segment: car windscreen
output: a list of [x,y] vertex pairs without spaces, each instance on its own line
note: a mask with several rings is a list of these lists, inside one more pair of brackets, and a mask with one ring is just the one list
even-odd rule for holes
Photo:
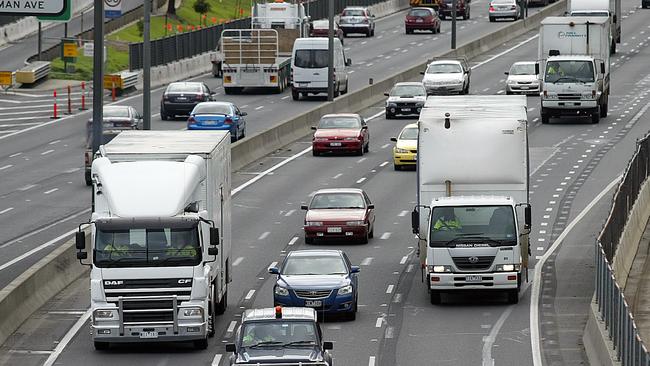
[[402,132],[399,137],[400,140],[417,140],[418,138],[418,128],[405,128]]
[[347,9],[342,12],[341,16],[363,16],[365,15],[363,10],[359,9]]
[[267,347],[276,347],[280,346],[297,348],[307,346],[313,347],[318,341],[317,330],[315,322],[295,320],[285,321],[276,319],[265,321],[251,321],[243,324],[240,334],[240,346],[245,348],[250,347],[260,348]]
[[293,63],[294,67],[305,68],[310,68],[315,69],[326,68],[328,65],[328,53],[327,49],[298,49],[295,53]]
[[494,0],[490,3],[493,5],[515,5],[515,0]]
[[199,104],[193,110],[192,114],[217,114],[230,115],[232,112],[230,106],[226,104]]
[[513,208],[509,206],[491,206],[435,207],[431,213],[430,230],[430,246],[436,247],[455,246],[467,244],[474,245],[478,243],[486,246],[515,245],[517,237]]
[[436,64],[430,65],[427,69],[426,73],[429,74],[437,74],[458,73],[462,73],[463,71],[461,66],[457,64],[453,63],[446,64],[440,63],[442,64]]
[[414,9],[410,11],[409,10],[408,16],[419,17],[428,17],[432,15],[432,14],[429,10],[423,9]]
[[129,114],[129,110],[128,108],[118,107],[105,107],[103,111],[103,117],[106,118],[126,118],[130,117]]
[[362,195],[358,193],[321,193],[315,195],[312,200],[309,209],[364,209],[365,207],[364,199]]
[[511,67],[509,74],[512,75],[535,75],[535,65],[533,64],[516,64]]
[[318,128],[321,129],[357,129],[361,128],[361,122],[357,118],[351,117],[326,117],[328,118],[323,118],[319,121]]
[[347,274],[348,270],[343,258],[339,256],[326,255],[320,256],[316,255],[312,256],[295,255],[287,258],[281,271],[282,275],[319,275],[342,274]]
[[399,86],[396,86],[391,90],[390,95],[393,96],[398,96],[402,97],[407,96],[426,96],[426,91],[424,87],[420,85],[403,85]]
[[94,252],[94,264],[98,267],[141,267],[164,266],[193,266],[199,264],[201,260],[201,249],[199,242],[198,230],[196,226],[190,227],[156,228],[149,227],[145,228],[97,228]]
[[196,84],[175,83],[171,83],[168,87],[166,91],[168,93],[201,93],[202,89],[200,85]]
[[593,63],[590,61],[567,60],[565,61],[548,61],[546,67],[545,81],[552,83],[592,82],[594,82],[594,72]]

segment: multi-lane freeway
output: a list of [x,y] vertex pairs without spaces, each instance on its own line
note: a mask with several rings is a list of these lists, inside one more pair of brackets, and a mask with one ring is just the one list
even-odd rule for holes
[[[116,347],[107,352],[94,351],[84,317],[89,304],[87,279],[80,279],[51,301],[19,330],[0,350],[0,362],[9,365],[76,364],[222,364],[227,357],[223,344],[231,340],[243,308],[271,306],[273,280],[265,270],[290,250],[308,248],[301,236],[303,219],[300,206],[314,190],[327,187],[361,187],[369,194],[378,211],[374,237],[367,245],[321,245],[317,247],[345,249],[354,264],[361,265],[359,314],[354,323],[334,320],[323,323],[325,339],[334,341],[334,362],[339,365],[530,365],[537,354],[530,341],[541,343],[541,358],[549,365],[578,365],[587,362],[580,342],[593,289],[593,244],[610,206],[607,188],[621,173],[634,148],[635,139],[648,131],[650,27],[637,3],[624,5],[623,42],[614,58],[609,116],[596,125],[567,119],[550,125],[540,125],[538,97],[528,97],[533,232],[531,241],[534,263],[543,257],[543,278],[533,278],[532,270],[518,305],[507,305],[500,295],[450,295],[442,306],[431,306],[421,279],[408,217],[415,201],[415,173],[391,169],[391,139],[410,119],[384,120],[382,104],[360,112],[371,122],[371,152],[363,157],[313,157],[309,154],[310,138],[298,141],[234,174],[233,231],[234,280],[231,285],[228,312],[219,318],[217,332],[207,351],[194,351],[190,345],[137,345]],[[64,120],[28,125],[24,131],[0,135],[0,285],[4,285],[61,241],[54,240],[87,218],[91,192],[83,185],[81,166],[86,114]],[[367,83],[368,76],[379,79],[423,60],[437,49],[449,46],[448,22],[443,24],[443,35],[405,36],[398,27],[404,14],[396,14],[380,21],[376,38],[346,39],[346,47],[355,64],[351,87],[356,89]],[[471,94],[503,94],[504,73],[514,61],[536,59],[537,41],[532,32],[473,60]],[[228,97],[249,113],[249,135],[305,110],[321,101],[294,102],[286,94]],[[479,32],[501,26],[478,16],[476,1],[473,20],[462,24],[461,41]],[[154,129],[184,128],[184,123],[154,119]],[[139,94],[119,101],[141,108]],[[217,79],[199,77],[221,93]],[[571,230],[557,249],[554,242],[564,230]],[[539,283],[539,293],[533,293],[533,281]],[[271,168],[289,158],[289,163],[275,169]],[[531,324],[531,311],[540,320]],[[151,95],[156,106],[159,90]],[[260,179],[249,185],[250,179],[264,174]],[[531,305],[531,295],[540,302]]]

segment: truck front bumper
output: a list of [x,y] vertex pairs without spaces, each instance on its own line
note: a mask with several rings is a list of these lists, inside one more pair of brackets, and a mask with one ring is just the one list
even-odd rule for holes
[[557,116],[565,116],[588,115],[599,112],[597,100],[542,100],[541,105],[544,112],[550,115]]
[[430,273],[428,275],[429,285],[430,289],[438,291],[442,290],[446,291],[469,290],[499,290],[516,289],[518,286],[518,272],[499,272],[477,273]]
[[201,323],[195,323],[179,324],[175,333],[173,325],[154,325],[124,326],[123,331],[123,335],[120,334],[120,328],[119,324],[91,324],[91,328],[94,341],[121,343],[132,342],[150,342],[173,341],[186,341],[204,339],[207,331],[205,322]]

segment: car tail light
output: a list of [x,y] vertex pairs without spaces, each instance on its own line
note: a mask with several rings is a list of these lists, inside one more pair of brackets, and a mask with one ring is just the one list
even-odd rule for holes
[[272,83],[276,83],[277,81],[277,76],[273,75],[271,75],[270,78],[270,82]]
[[164,93],[166,94],[163,94],[163,100],[165,101],[169,101],[169,99],[170,99],[168,94]]
[[548,97],[548,95],[547,90],[544,90],[543,93],[544,97]]
[[228,84],[232,83],[232,77],[230,76],[225,76],[224,81],[224,83],[228,83]]
[[196,121],[194,117],[192,116],[191,115],[188,119],[188,124],[193,123],[197,122]]
[[199,94],[195,96],[195,100],[199,101],[203,101],[205,98],[205,96],[201,94]]
[[516,10],[516,6],[514,5],[512,5],[511,8],[511,10]]
[[233,120],[229,117],[228,117],[224,119],[224,124],[225,124],[229,125],[233,123]]

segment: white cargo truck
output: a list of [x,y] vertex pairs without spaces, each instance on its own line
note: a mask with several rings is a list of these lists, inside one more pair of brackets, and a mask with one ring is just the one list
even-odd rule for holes
[[610,54],[609,49],[611,38],[610,30],[607,19],[602,17],[547,17],[542,21],[539,36],[537,73],[541,78],[541,123],[549,123],[551,117],[570,116],[591,116],[591,123],[598,123],[601,117],[606,117],[608,113],[608,101],[610,90]]
[[567,15],[571,16],[604,17],[608,18],[608,22],[610,26],[610,30],[612,37],[610,45],[610,54],[616,53],[616,44],[621,42],[621,23],[622,19],[621,14],[621,0],[570,0],[567,4]]
[[432,305],[441,303],[441,294],[462,291],[505,291],[509,303],[517,303],[522,280],[526,280],[529,250],[528,235],[530,231],[529,177],[526,96],[437,96],[428,98],[419,120],[417,171],[417,204],[412,214],[412,228],[419,238],[419,253]]
[[251,29],[227,29],[222,32],[219,44],[220,49],[212,58],[213,64],[219,63],[221,70],[213,70],[213,74],[222,76],[225,94],[239,94],[246,88],[256,88],[271,89],[279,93],[290,85],[291,52],[295,39],[308,36],[309,24],[309,19],[306,15],[303,5],[279,1],[255,4],[252,8]]
[[[192,341],[197,349],[207,348],[207,338],[215,334],[215,316],[224,312],[227,304],[228,284],[231,280],[231,222],[230,136],[227,131],[129,131],[121,133],[107,144],[100,147],[100,156],[92,163],[93,207],[90,223],[81,225],[76,237],[77,255],[82,264],[90,257],[91,334],[96,349],[107,349],[110,343],[148,341]],[[84,226],[90,230],[89,257],[86,248]]]

